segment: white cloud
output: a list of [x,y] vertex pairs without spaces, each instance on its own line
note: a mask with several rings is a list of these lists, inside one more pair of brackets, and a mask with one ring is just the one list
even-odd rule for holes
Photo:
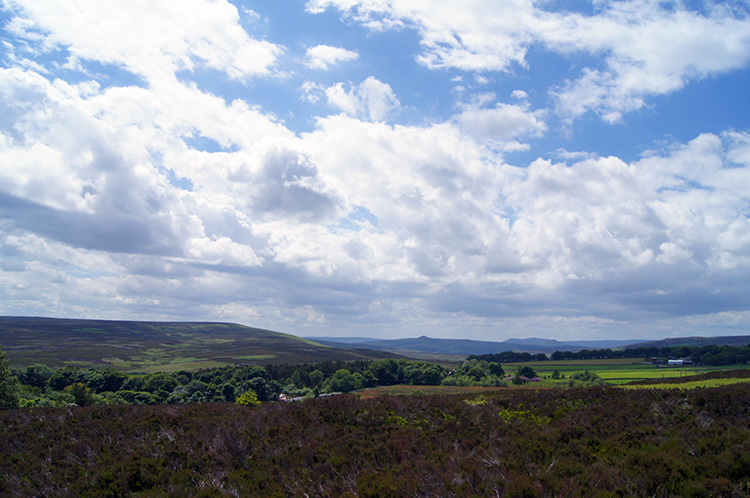
[[11,0],[7,2],[24,17],[16,17],[7,29],[21,38],[34,42],[41,40],[40,50],[47,51],[55,47],[64,46],[70,51],[71,57],[121,66],[134,73],[151,80],[167,78],[176,71],[204,67],[221,71],[231,78],[270,74],[271,68],[283,49],[271,43],[250,38],[240,25],[237,9],[227,1],[187,0],[176,7],[172,2],[136,0],[132,2],[103,2],[91,0],[78,0],[62,2],[51,0]]
[[307,8],[314,13],[333,7],[359,22],[376,29],[407,26],[419,31],[423,52],[415,56],[418,61],[432,69],[449,67],[469,71],[508,71],[514,63],[526,68],[526,53],[533,43],[542,43],[551,51],[565,54],[605,55],[605,67],[584,67],[579,78],[557,89],[558,111],[568,118],[574,118],[592,109],[609,123],[620,121],[622,114],[644,107],[646,98],[679,90],[689,81],[743,67],[750,61],[750,20],[721,3],[706,5],[706,15],[689,9],[684,4],[645,0],[613,1],[597,2],[595,15],[544,11],[544,5],[518,0],[495,2],[471,1],[458,3],[448,0],[417,2],[409,0],[310,0]]
[[307,59],[305,63],[309,68],[316,69],[326,70],[335,65],[341,62],[357,60],[358,56],[356,52],[350,51],[340,47],[336,47],[325,45],[318,45],[307,49],[306,54]]
[[[527,140],[547,134],[546,111],[532,111],[525,91],[513,91],[514,104],[497,103],[493,94],[481,94],[446,121],[404,125],[389,120],[402,106],[390,85],[372,76],[357,84],[304,82],[303,98],[312,103],[325,102],[341,113],[317,119],[311,132],[297,134],[254,103],[256,89],[248,84],[228,99],[174,76],[177,70],[201,67],[223,71],[228,79],[271,73],[281,47],[252,39],[239,27],[236,9],[225,1],[190,1],[190,13],[173,11],[168,4],[12,4],[24,17],[10,26],[29,43],[26,54],[69,48],[69,72],[91,60],[118,65],[145,77],[147,86],[101,86],[82,71],[76,84],[54,79],[18,57],[4,59],[11,67],[0,71],[0,312],[110,317],[231,319],[271,328],[350,330],[366,322],[404,333],[478,333],[516,327],[534,332],[559,327],[567,333],[645,330],[644,323],[674,331],[745,324],[750,277],[750,204],[750,135],[743,131],[701,135],[635,161],[599,156],[596,151],[555,152],[517,168],[504,162],[503,151],[525,149]],[[372,27],[413,26],[423,37],[421,60],[426,66],[501,71],[522,63],[531,42],[560,38],[559,51],[606,54],[606,62],[559,90],[560,110],[575,116],[592,109],[611,122],[642,104],[644,96],[672,90],[689,78],[726,70],[744,60],[743,23],[718,10],[703,18],[679,9],[649,17],[625,8],[657,9],[651,3],[604,4],[594,17],[545,13],[524,2],[376,2],[335,4]],[[720,61],[710,61],[699,53],[669,60],[635,46],[634,32],[656,40],[658,22],[667,27],[723,26],[735,45],[712,45]],[[317,58],[328,67],[341,59],[322,50]],[[217,143],[212,153],[193,144],[203,139]],[[153,16],[140,24],[141,9],[153,6]],[[177,178],[190,183],[191,189],[179,188]]]
[[489,108],[483,107],[483,102],[479,101],[467,106],[455,117],[464,132],[479,142],[491,141],[506,142],[514,138],[540,136],[545,132],[547,127],[544,121],[545,111],[529,111],[528,105],[513,105],[498,103],[493,107]]
[[369,77],[357,87],[346,90],[343,83],[338,83],[325,90],[328,104],[351,116],[361,116],[372,121],[382,121],[394,110],[398,108],[400,103],[389,85],[380,81],[373,77]]

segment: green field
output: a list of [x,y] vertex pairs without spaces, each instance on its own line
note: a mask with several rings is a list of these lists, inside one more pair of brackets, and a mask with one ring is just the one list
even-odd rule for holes
[[684,389],[707,388],[712,388],[729,385],[750,382],[750,378],[722,378],[718,379],[708,379],[682,383],[678,384],[670,383],[663,383],[639,385],[626,385],[621,387],[629,389]]
[[[518,367],[527,365],[534,369],[542,381],[538,386],[543,387],[563,387],[573,375],[588,371],[596,374],[609,384],[620,385],[644,379],[673,379],[731,369],[750,368],[750,365],[734,365],[727,367],[716,367],[686,366],[674,367],[643,364],[641,359],[602,359],[532,362],[506,363],[502,365],[506,373],[514,373]],[[563,377],[557,380],[550,378],[556,369]]]

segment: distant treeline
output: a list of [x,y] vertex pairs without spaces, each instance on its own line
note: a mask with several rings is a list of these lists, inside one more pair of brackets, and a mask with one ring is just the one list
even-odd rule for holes
[[[628,348],[621,350],[604,349],[573,351],[555,351],[548,359],[555,360],[576,360],[630,358],[667,358],[671,357],[680,358],[690,358],[696,363],[711,366],[720,366],[750,362],[750,344],[743,347],[713,345],[692,347],[684,346],[661,347],[648,347]],[[474,355],[468,356],[469,360],[475,359],[481,361],[504,363],[515,362],[546,361],[548,357],[544,354],[535,354],[515,352],[502,352],[494,354]]]
[[542,353],[538,354],[533,354],[526,352],[520,352],[507,351],[493,354],[473,355],[468,355],[467,360],[474,360],[501,363],[521,362],[540,361],[544,361],[548,359],[546,355]]

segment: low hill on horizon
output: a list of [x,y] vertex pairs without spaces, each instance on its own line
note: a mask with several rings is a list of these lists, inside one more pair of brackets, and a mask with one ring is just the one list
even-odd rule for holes
[[741,347],[750,344],[750,335],[741,335],[739,336],[727,336],[705,337],[694,336],[692,337],[670,338],[664,339],[657,341],[649,341],[636,343],[631,345],[632,348],[649,347],[660,347],[658,348],[680,346],[701,347],[710,345],[725,346],[734,346]]
[[494,354],[506,351],[550,354],[556,351],[571,351],[575,352],[585,349],[593,350],[610,348],[614,349],[648,347],[670,347],[682,345],[690,346],[723,345],[743,346],[750,343],[750,336],[691,337],[663,339],[658,341],[628,340],[606,340],[590,341],[580,340],[563,342],[552,339],[529,338],[525,339],[512,338],[502,342],[480,341],[465,339],[439,339],[423,336],[416,338],[394,339],[382,339],[347,337],[343,338],[327,337],[305,337],[308,339],[332,347],[356,347],[395,353],[406,356],[418,353],[426,353],[448,355],[468,355]]
[[12,368],[22,368],[35,363],[42,363],[56,368],[68,365],[100,368],[109,367],[128,372],[140,372],[193,370],[245,363],[262,365],[272,363],[311,363],[329,360],[369,360],[399,357],[392,353],[359,349],[334,348],[292,335],[230,323],[208,322],[162,322],[126,321],[0,316],[0,345],[5,352]]
[[529,338],[525,339],[512,338],[501,342],[472,340],[468,339],[439,339],[423,336],[416,338],[394,339],[382,339],[347,337],[342,338],[328,337],[305,337],[308,339],[332,347],[356,347],[395,353],[406,356],[416,353],[429,353],[439,355],[470,355],[493,354],[507,351],[550,354],[556,351],[578,351],[584,349],[599,349],[623,347],[629,345],[632,341],[615,340],[599,341],[581,341],[563,342],[552,339]]

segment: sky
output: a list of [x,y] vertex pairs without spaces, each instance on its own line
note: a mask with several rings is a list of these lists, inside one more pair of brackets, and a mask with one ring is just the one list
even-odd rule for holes
[[0,315],[114,319],[234,322],[303,336],[428,337],[501,341],[509,338],[632,339],[750,334],[750,3],[746,1],[558,0],[182,0],[0,0]]

